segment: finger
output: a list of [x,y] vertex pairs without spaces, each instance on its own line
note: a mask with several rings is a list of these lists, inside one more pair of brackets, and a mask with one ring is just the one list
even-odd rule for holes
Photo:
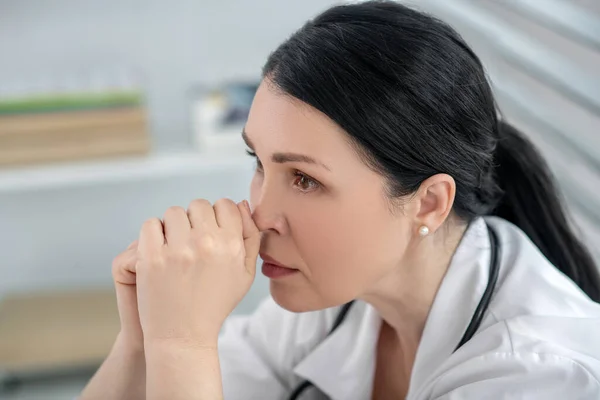
[[171,247],[180,247],[188,243],[189,241],[191,229],[190,222],[186,210],[180,207],[170,207],[165,213],[163,220],[166,244]]
[[138,248],[139,253],[145,256],[153,256],[163,247],[165,243],[163,223],[159,218],[152,218],[144,222],[140,232]]
[[137,250],[139,242],[139,240],[134,240],[127,248],[126,250],[135,249]]
[[213,208],[218,226],[223,229],[242,235],[242,219],[241,214],[236,204],[231,199],[219,199],[215,204]]
[[113,278],[115,282],[127,285],[132,285],[136,284],[135,266],[137,262],[137,248],[131,246],[136,242],[135,241],[127,250],[120,254],[113,260],[112,271]]
[[250,208],[248,202],[245,200],[238,204],[238,208],[242,219],[243,232],[242,235],[244,240],[244,244],[246,257],[245,262],[246,268],[251,274],[255,273],[257,257],[260,249],[261,234],[259,229],[253,220]]
[[204,199],[197,199],[192,201],[188,207],[187,213],[192,229],[205,232],[214,230],[218,227],[213,207],[210,202]]

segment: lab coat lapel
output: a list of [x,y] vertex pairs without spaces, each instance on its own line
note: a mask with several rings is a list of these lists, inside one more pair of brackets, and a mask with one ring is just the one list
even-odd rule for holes
[[473,221],[465,233],[451,261],[450,265],[436,296],[428,317],[416,356],[411,377],[410,388],[408,398],[419,392],[424,383],[430,378],[435,371],[453,352],[460,341],[485,290],[487,284],[489,272],[490,246],[487,227],[482,217]]
[[351,308],[344,321],[337,330],[319,344],[317,348],[298,364],[294,371],[298,375],[311,382],[333,400],[370,399],[375,366],[375,353],[379,331],[381,324],[381,319],[375,310],[366,303],[357,301]]

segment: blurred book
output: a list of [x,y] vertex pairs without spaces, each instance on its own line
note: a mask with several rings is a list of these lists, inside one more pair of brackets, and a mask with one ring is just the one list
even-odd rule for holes
[[147,126],[147,113],[143,103],[143,97],[140,91],[132,88],[122,89],[99,90],[39,93],[11,94],[0,97],[0,167],[62,161],[70,161],[132,155],[144,155],[150,151],[150,141]]

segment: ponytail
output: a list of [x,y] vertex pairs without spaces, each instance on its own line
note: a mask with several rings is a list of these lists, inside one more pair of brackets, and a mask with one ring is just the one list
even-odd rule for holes
[[497,181],[504,194],[499,204],[492,214],[512,222],[525,232],[550,262],[577,284],[593,301],[600,302],[600,274],[591,255],[583,244],[576,236],[570,227],[553,178],[544,159],[531,142],[516,129],[507,123],[499,121],[499,140],[495,155]]

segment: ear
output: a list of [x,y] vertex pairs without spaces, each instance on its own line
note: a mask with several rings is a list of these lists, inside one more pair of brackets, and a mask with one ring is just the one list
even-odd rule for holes
[[413,200],[415,207],[415,214],[416,231],[425,225],[431,233],[435,232],[446,220],[452,209],[455,197],[456,189],[456,184],[453,178],[446,174],[437,174],[422,182]]

